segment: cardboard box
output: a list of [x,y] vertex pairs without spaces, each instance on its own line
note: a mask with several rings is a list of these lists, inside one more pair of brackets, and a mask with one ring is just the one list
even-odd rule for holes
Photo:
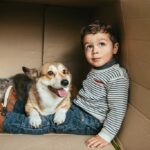
[[[147,0],[91,0],[60,0],[5,0],[4,2],[0,1],[0,68],[2,68],[0,72],[0,77],[8,77],[17,73],[21,72],[21,68],[24,64],[28,67],[34,67],[39,68],[44,63],[50,61],[60,61],[67,65],[71,70],[74,82],[79,89],[81,87],[81,83],[85,76],[88,70],[86,61],[84,60],[80,44],[80,28],[93,20],[98,19],[113,24],[118,30],[118,32],[121,36],[120,62],[128,71],[130,78],[130,83],[129,105],[126,117],[122,127],[117,137],[117,140],[122,150],[146,150],[150,149],[150,99],[150,53],[149,49],[150,45],[150,2]],[[89,137],[85,136],[69,135],[58,135],[52,134],[41,136],[19,135],[0,134],[0,139],[1,143],[0,150],[19,149],[54,149],[52,150],[59,149],[89,149],[84,146],[84,140]],[[111,150],[114,148],[110,145],[105,150]]]

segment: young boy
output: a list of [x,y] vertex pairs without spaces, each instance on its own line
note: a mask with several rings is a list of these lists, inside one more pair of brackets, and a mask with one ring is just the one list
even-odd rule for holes
[[29,119],[25,115],[15,111],[19,106],[16,101],[15,107],[13,112],[8,112],[6,115],[3,126],[4,130],[9,133],[40,134],[49,133],[49,132],[64,133],[82,134],[89,135],[95,135],[86,141],[86,145],[89,147],[103,147],[110,143],[119,131],[121,125],[124,118],[127,107],[128,91],[129,83],[128,76],[125,69],[121,68],[119,64],[116,63],[114,55],[117,54],[119,45],[111,26],[109,25],[102,24],[96,21],[83,28],[81,35],[81,40],[86,59],[91,66],[91,71],[87,74],[87,78],[83,82],[82,87],[75,99],[73,104],[70,109],[67,113],[66,119],[64,123],[59,125],[54,124],[53,119],[53,114],[42,118],[42,124],[40,128],[32,129],[29,124]]

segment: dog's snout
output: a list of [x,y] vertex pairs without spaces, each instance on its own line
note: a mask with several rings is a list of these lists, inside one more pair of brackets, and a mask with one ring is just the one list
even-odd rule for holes
[[67,86],[69,83],[69,81],[65,79],[64,78],[61,82],[62,87],[63,86]]

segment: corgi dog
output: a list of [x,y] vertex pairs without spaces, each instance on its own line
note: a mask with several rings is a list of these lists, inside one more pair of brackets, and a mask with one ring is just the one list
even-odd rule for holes
[[46,116],[47,115],[54,114],[54,121],[57,125],[62,124],[65,120],[66,116],[66,112],[67,112],[71,105],[71,100],[70,102],[71,96],[71,83],[72,77],[70,72],[62,63],[56,62],[52,62],[54,63],[47,63],[42,66],[40,70],[40,74],[38,78],[36,80],[35,84],[32,84],[32,86],[29,92],[29,94],[25,109],[26,112],[29,117],[29,122],[31,126],[35,128],[39,128],[41,124],[42,121],[40,115]]

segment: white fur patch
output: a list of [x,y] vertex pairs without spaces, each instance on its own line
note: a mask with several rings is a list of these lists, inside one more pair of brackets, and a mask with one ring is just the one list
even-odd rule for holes
[[61,109],[55,113],[54,119],[54,123],[58,124],[57,125],[61,124],[65,121],[66,117],[66,109],[62,109],[64,108]]
[[55,110],[57,106],[63,99],[63,98],[57,96],[52,92],[50,92],[48,88],[46,88],[48,87],[42,84],[38,83],[37,85],[37,89],[39,93],[40,99],[41,97],[41,103],[44,108],[44,109],[41,113],[41,114],[47,116],[45,115],[54,114],[55,112]]
[[39,128],[40,124],[41,126],[42,121],[40,117],[38,112],[35,110],[33,110],[30,114],[29,119],[29,123],[32,127],[37,128]]

